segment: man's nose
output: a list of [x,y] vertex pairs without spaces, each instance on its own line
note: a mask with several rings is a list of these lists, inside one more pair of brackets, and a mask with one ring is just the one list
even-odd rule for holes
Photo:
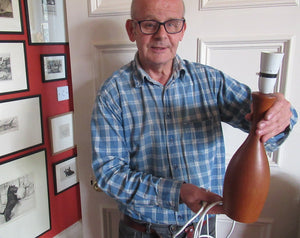
[[166,30],[164,25],[161,24],[158,29],[158,30],[155,35],[160,36],[164,36],[168,34]]

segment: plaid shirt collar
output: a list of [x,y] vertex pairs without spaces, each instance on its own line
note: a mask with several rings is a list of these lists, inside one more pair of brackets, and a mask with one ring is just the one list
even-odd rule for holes
[[[137,52],[134,59],[133,63],[134,73],[135,71],[133,78],[135,85],[135,87],[141,87],[141,86],[146,80],[155,84],[158,84],[158,82],[157,82],[151,78],[147,72],[143,69],[139,61],[138,56],[138,52]],[[186,72],[186,68],[184,66],[183,61],[177,54],[173,60],[173,70],[172,75],[168,83],[168,84],[175,79],[179,78],[179,79],[183,80]]]

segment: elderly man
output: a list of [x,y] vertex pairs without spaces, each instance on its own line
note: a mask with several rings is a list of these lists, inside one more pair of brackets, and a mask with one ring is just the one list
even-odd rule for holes
[[[222,200],[221,196],[225,169],[225,151],[221,125],[222,121],[245,131],[249,131],[251,114],[251,92],[249,88],[216,69],[181,59],[176,53],[179,42],[183,39],[186,28],[184,16],[184,4],[182,0],[132,0],[131,19],[126,22],[126,27],[130,41],[136,42],[138,50],[134,60],[117,71],[104,83],[97,96],[91,122],[93,157],[92,165],[100,188],[117,201],[124,216],[120,223],[120,238],[133,237],[170,237],[194,215],[202,207],[202,201],[209,203]],[[276,149],[287,136],[289,131],[295,123],[297,115],[281,94],[276,94],[277,101],[259,124],[257,132],[269,148]],[[210,214],[210,234],[214,234],[215,217]],[[215,206],[209,213],[223,213],[222,206]],[[187,233],[180,236],[186,237]]]

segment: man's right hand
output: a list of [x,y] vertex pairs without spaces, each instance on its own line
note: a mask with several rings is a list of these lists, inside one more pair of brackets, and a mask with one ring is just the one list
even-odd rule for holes
[[[207,202],[209,204],[219,201],[222,201],[222,197],[203,188],[200,188],[192,184],[185,183],[181,185],[180,196],[180,200],[188,206],[192,211],[196,213],[201,209],[203,202]],[[208,213],[213,214],[220,214],[224,213],[223,206],[221,205],[217,205],[210,209]]]

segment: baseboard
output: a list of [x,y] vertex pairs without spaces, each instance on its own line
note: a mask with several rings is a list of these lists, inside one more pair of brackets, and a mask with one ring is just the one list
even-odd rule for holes
[[79,221],[75,223],[66,229],[62,232],[55,236],[54,238],[83,238],[82,231],[82,223],[80,219]]

